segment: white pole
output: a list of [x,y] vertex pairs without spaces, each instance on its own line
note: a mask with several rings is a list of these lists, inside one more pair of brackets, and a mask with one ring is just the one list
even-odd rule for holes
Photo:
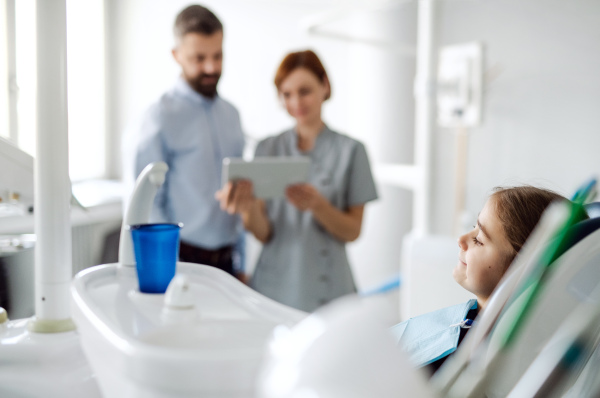
[[[434,36],[435,32],[435,0],[418,0],[417,32],[416,75],[414,85],[415,107],[415,178],[413,204],[413,227],[409,235],[404,238],[402,249],[401,272],[406,281],[411,281],[411,274],[413,249],[417,241],[430,233],[431,189],[431,139],[433,127],[434,107],[436,88],[436,79],[434,66],[435,58]],[[409,282],[403,285],[400,297],[400,313],[401,319],[406,319],[411,312],[412,287]]]
[[68,145],[66,53],[66,0],[36,0],[37,39],[37,145],[34,172],[34,215],[36,238],[35,260],[36,300],[35,308],[36,316],[29,325],[30,330],[36,332],[59,332],[75,329],[70,317],[70,284],[72,272],[70,209],[71,187],[68,171]]
[[415,165],[422,174],[419,183],[415,186],[413,222],[413,236],[418,237],[430,233],[431,189],[431,138],[433,126],[435,91],[435,76],[434,63],[435,59],[434,36],[435,0],[418,0],[417,56],[415,86]]
[[466,160],[467,156],[468,141],[467,130],[464,126],[459,126],[456,131],[455,136],[455,198],[454,223],[455,233],[456,238],[464,233],[463,226],[463,216],[465,212],[465,204],[467,164]]

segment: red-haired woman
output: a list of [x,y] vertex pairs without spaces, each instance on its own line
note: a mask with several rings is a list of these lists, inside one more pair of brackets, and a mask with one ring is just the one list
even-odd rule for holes
[[356,291],[344,244],[359,238],[365,203],[378,198],[365,147],[358,141],[329,129],[321,118],[322,105],[331,95],[331,86],[325,70],[317,55],[312,50],[287,54],[275,75],[275,84],[283,105],[296,122],[294,127],[278,135],[265,139],[258,144],[255,156],[307,156],[311,158],[309,182],[288,187],[285,199],[258,200],[254,197],[251,183],[247,180],[227,185],[218,194],[223,210],[241,215],[245,227],[264,245],[250,285],[263,294],[280,302],[305,311],[312,311],[335,298]]

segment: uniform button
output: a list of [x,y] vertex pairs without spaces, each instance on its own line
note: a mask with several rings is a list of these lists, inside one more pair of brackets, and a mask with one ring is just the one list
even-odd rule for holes
[[329,280],[329,279],[328,275],[320,275],[319,279],[324,282],[330,281]]
[[323,256],[327,256],[329,254],[327,249],[322,249],[321,251],[321,255]]
[[328,303],[328,300],[324,299],[319,299],[318,301],[319,305],[324,305]]

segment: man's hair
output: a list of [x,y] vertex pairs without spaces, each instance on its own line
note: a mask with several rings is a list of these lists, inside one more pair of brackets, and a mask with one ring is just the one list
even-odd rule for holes
[[174,25],[174,35],[177,42],[179,42],[187,33],[197,33],[205,35],[210,35],[223,30],[223,26],[219,19],[208,9],[200,5],[190,5],[181,11],[176,17]]
[[520,186],[518,187],[496,187],[490,197],[494,202],[496,214],[501,223],[508,240],[514,250],[513,257],[518,253],[529,236],[539,221],[543,213],[550,204],[555,201],[567,201],[566,198],[550,190],[528,186]]
[[279,90],[282,83],[293,71],[299,68],[304,68],[310,71],[318,78],[321,83],[329,82],[329,91],[325,99],[325,100],[331,97],[331,84],[327,76],[325,69],[317,55],[311,50],[304,51],[289,53],[282,61],[275,75],[274,83],[278,90]]

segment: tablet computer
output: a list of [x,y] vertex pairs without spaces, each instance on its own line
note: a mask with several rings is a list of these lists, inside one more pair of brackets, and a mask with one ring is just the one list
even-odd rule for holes
[[251,161],[246,161],[241,158],[223,158],[222,182],[224,186],[229,181],[233,181],[241,179],[246,179],[252,181],[255,197],[263,199],[283,197],[287,186],[298,183],[306,182],[308,177],[310,162],[310,157],[257,157]]

